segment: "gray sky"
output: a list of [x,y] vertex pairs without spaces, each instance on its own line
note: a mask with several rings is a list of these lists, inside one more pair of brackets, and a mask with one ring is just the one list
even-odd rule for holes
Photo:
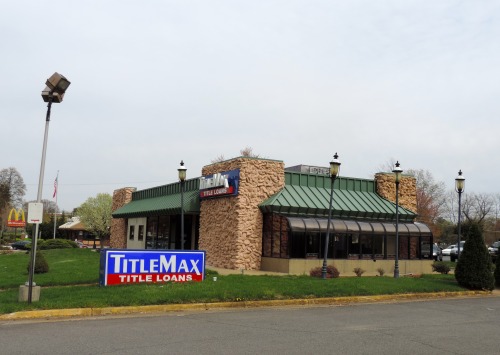
[[29,188],[25,200],[36,200],[45,122],[46,106],[40,95],[46,79],[56,70],[72,81],[62,104],[54,104],[50,123],[43,198],[52,199],[54,180],[59,169],[59,207],[69,211],[100,192],[112,193],[117,187],[134,186],[141,189],[176,181],[178,164],[182,158],[188,169],[188,178],[200,176],[202,167],[218,156],[235,157],[244,146],[267,158],[281,160],[288,166],[303,164],[326,166],[335,152],[339,152],[342,175],[370,179],[378,168],[392,159],[399,160],[403,169],[426,169],[452,189],[458,170],[463,169],[467,191],[499,193],[500,167],[498,163],[500,122],[500,1],[374,1],[370,0],[338,1],[213,1],[123,1],[16,1],[4,1],[0,11],[1,57],[0,117],[2,130],[0,168],[16,167]]

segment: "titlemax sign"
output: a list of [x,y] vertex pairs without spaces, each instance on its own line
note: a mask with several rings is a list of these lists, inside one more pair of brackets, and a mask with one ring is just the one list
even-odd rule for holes
[[200,199],[204,199],[209,198],[226,196],[238,194],[239,178],[239,169],[218,173],[201,177],[199,186],[200,190]]
[[155,250],[125,250],[105,249],[101,251],[100,270],[100,286],[137,283],[155,283],[203,281],[205,273],[205,251],[199,251]]

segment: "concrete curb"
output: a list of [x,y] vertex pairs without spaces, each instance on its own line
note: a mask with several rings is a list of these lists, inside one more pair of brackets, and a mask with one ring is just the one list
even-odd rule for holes
[[15,320],[60,318],[79,317],[92,317],[114,315],[141,314],[148,314],[180,311],[215,310],[220,309],[243,308],[274,307],[297,306],[332,305],[336,306],[361,303],[392,302],[399,302],[415,300],[425,300],[447,298],[459,298],[477,296],[489,296],[498,297],[499,295],[495,293],[487,291],[464,291],[460,292],[447,292],[406,294],[362,296],[298,299],[274,300],[226,302],[210,303],[177,304],[163,305],[135,306],[94,308],[84,308],[62,309],[44,310],[24,311],[0,315],[0,321]]

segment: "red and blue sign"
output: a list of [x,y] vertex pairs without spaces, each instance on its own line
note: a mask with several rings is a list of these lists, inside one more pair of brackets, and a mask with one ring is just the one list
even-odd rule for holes
[[200,178],[200,187],[199,185],[200,192],[200,199],[212,198],[226,196],[234,196],[238,194],[238,190],[240,177],[240,169],[223,172],[204,176]]
[[153,250],[102,249],[100,259],[100,286],[141,283],[191,282],[192,281],[203,281],[205,276],[205,251]]

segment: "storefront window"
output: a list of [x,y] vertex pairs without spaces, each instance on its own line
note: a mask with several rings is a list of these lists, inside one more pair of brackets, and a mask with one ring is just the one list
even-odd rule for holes
[[[262,255],[266,257],[295,258],[323,258],[325,240],[326,236],[325,223],[322,224],[320,220],[295,217],[286,217],[278,215],[264,214],[262,249]],[[341,259],[395,259],[396,249],[395,225],[391,223],[346,221],[342,220],[330,231],[328,251],[328,258]],[[420,230],[421,226],[409,224],[399,230],[399,259],[414,259],[423,258],[422,245],[432,243],[432,236],[421,236]],[[350,231],[346,233],[335,229],[342,229],[343,224],[353,227],[360,226],[359,231]]]
[[134,240],[134,237],[135,225],[131,225],[130,227],[129,225],[129,238],[130,240]]
[[144,227],[143,225],[139,225],[138,228],[138,240],[141,241],[144,239]]
[[146,249],[153,249],[155,244],[155,241],[157,237],[158,221],[158,216],[153,216],[155,217],[148,217],[147,220],[147,224],[146,245]]

